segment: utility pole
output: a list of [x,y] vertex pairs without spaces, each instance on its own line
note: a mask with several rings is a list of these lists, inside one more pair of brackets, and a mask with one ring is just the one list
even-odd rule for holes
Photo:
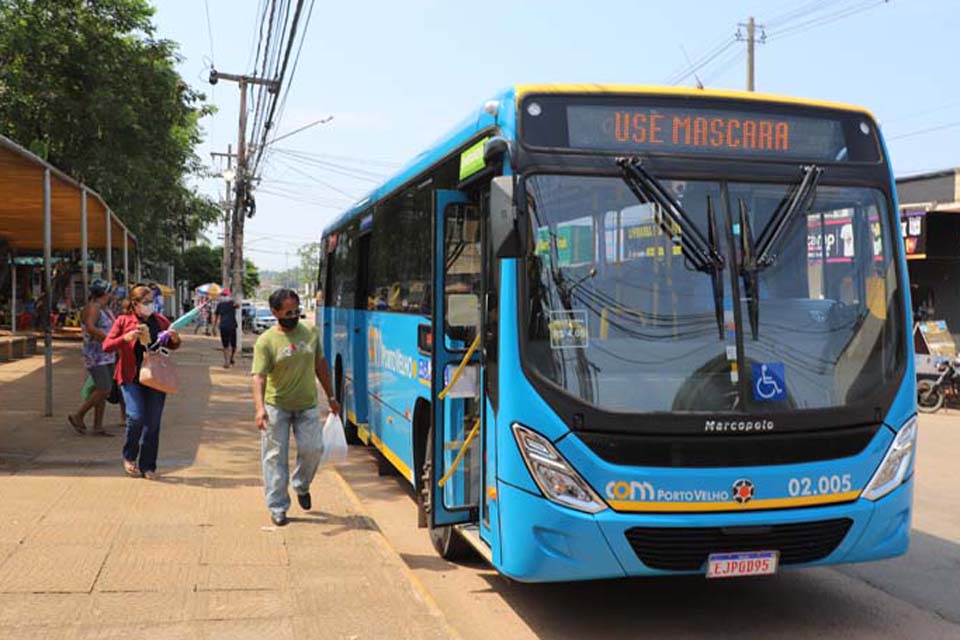
[[746,90],[753,92],[755,89],[755,54],[756,32],[758,26],[761,30],[760,44],[765,43],[766,37],[763,25],[756,25],[754,16],[750,16],[746,24],[740,22],[739,27],[746,27],[746,38],[738,31],[737,36],[737,40],[746,41],[747,51]]
[[222,206],[224,214],[223,251],[221,270],[221,281],[224,287],[233,288],[231,283],[232,259],[231,242],[232,226],[231,214],[233,207],[230,200],[233,176],[233,159],[237,154],[232,153],[232,144],[228,144],[227,153],[211,152],[211,158],[227,157],[227,170],[223,175],[226,182],[226,191]]
[[237,164],[234,206],[232,214],[233,219],[231,239],[232,259],[232,285],[231,292],[237,299],[242,300],[244,294],[243,287],[243,278],[245,267],[243,255],[243,238],[248,192],[251,177],[248,173],[246,152],[247,98],[247,88],[252,85],[265,85],[270,93],[278,93],[280,85],[278,81],[254,76],[221,73],[212,68],[209,77],[210,84],[216,84],[220,79],[237,82],[240,90],[240,101]]

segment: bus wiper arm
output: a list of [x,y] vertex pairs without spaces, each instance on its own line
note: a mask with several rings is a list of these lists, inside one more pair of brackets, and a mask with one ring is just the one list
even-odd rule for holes
[[776,255],[772,253],[791,220],[798,212],[805,211],[811,206],[822,171],[817,165],[812,164],[802,168],[803,174],[779,206],[755,243],[753,236],[746,205],[741,197],[739,204],[739,220],[741,244],[741,265],[740,272],[744,286],[744,295],[747,299],[752,338],[758,341],[759,331],[759,272],[776,263]]
[[663,215],[657,218],[657,223],[673,242],[678,242],[685,257],[696,270],[709,273],[717,269],[723,270],[724,258],[699,230],[681,206],[653,176],[642,167],[641,160],[636,157],[621,157],[616,160],[625,182],[641,203],[656,203]]
[[620,157],[616,161],[621,170],[624,181],[641,203],[652,203],[658,205],[663,216],[657,216],[656,221],[661,228],[673,241],[678,243],[684,256],[696,270],[710,274],[711,280],[717,325],[720,339],[725,338],[724,327],[723,292],[722,272],[724,267],[724,257],[716,249],[719,239],[711,198],[707,198],[707,216],[709,238],[705,238],[682,207],[656,179],[643,168],[640,159],[635,157]]
[[823,170],[815,164],[810,164],[802,168],[803,174],[799,182],[795,185],[790,193],[781,203],[769,222],[764,228],[757,240],[754,260],[749,264],[745,264],[746,269],[759,270],[775,264],[776,256],[772,252],[791,220],[797,212],[804,211],[811,206],[818,182]]

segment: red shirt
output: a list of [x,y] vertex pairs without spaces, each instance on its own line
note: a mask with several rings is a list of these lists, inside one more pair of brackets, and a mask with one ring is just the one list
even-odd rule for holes
[[[136,362],[135,347],[137,340],[128,342],[122,337],[128,332],[136,329],[143,321],[134,313],[127,313],[117,317],[111,329],[103,343],[103,350],[107,352],[117,351],[118,359],[114,376],[119,385],[133,382],[136,375]],[[168,329],[171,321],[161,314],[157,313],[153,315],[161,331]],[[170,342],[167,348],[174,349],[179,347],[179,340]]]

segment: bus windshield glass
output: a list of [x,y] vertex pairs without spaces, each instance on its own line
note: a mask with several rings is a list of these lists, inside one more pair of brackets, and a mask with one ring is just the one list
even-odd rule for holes
[[[886,197],[879,189],[810,184],[801,206],[782,216],[798,184],[671,180],[660,176],[659,183],[681,206],[688,220],[724,259],[721,289],[708,271],[696,270],[684,254],[681,230],[651,202],[641,202],[621,176],[534,175],[525,177],[524,189],[531,228],[526,270],[524,359],[527,370],[582,402],[602,410],[633,413],[714,411],[750,413],[832,408],[865,402],[898,378],[904,362],[893,234]],[[769,246],[764,264],[749,266],[757,245],[781,219],[784,227]],[[708,210],[713,210],[715,231],[710,231]]]

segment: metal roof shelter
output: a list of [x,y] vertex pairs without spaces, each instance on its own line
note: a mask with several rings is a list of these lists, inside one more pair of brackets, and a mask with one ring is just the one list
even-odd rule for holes
[[[0,236],[15,252],[43,250],[45,309],[52,309],[52,250],[80,250],[84,290],[88,284],[89,246],[104,247],[107,273],[113,273],[112,250],[122,250],[124,280],[130,282],[130,259],[131,243],[136,252],[135,263],[137,280],[140,276],[140,262],[137,239],[111,210],[100,195],[6,137],[0,136]],[[52,338],[49,322],[45,322],[45,364],[46,382],[45,415],[52,416]],[[16,265],[14,261],[12,284],[12,331],[16,334]]]

